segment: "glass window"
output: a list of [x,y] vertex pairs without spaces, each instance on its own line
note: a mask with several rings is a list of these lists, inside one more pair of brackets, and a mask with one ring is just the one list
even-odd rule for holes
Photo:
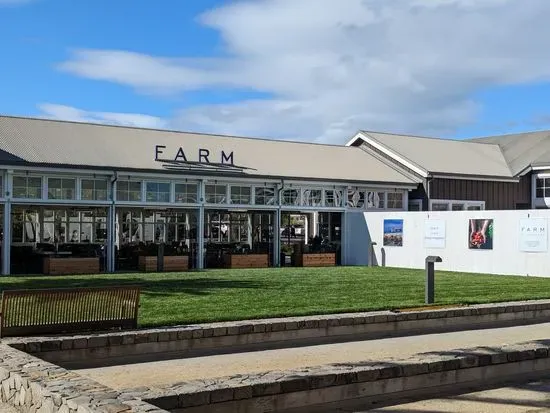
[[304,189],[303,194],[302,205],[307,206],[321,206],[322,200],[322,190],[318,189]]
[[182,203],[197,203],[197,195],[198,185],[194,183],[184,183],[180,184],[175,184],[175,202]]
[[275,192],[274,188],[264,187],[255,187],[255,205],[276,205]]
[[16,198],[34,199],[38,199],[42,198],[42,177],[14,176],[13,179],[13,197]]
[[206,184],[205,187],[205,203],[221,204],[226,202],[227,192],[227,185]]
[[536,197],[539,198],[543,198],[544,196],[544,188],[545,186],[544,179],[540,178],[537,178],[536,181]]
[[97,200],[104,201],[108,199],[108,185],[106,180],[96,179],[82,179],[81,184],[81,200]]
[[348,189],[348,195],[347,206],[353,208],[363,208],[365,205],[365,192],[355,189]]
[[300,190],[298,189],[286,189],[282,191],[282,204],[285,205],[300,205]]
[[76,180],[71,178],[48,178],[48,199],[57,199],[70,200],[75,199]]
[[325,190],[325,206],[328,207],[340,207],[342,204],[342,192],[338,190]]
[[387,208],[390,209],[403,209],[403,193],[401,192],[388,192],[387,195]]
[[385,205],[385,192],[369,191],[367,192],[366,193],[366,204],[368,209],[384,209]]
[[445,202],[433,202],[431,205],[431,210],[436,211],[445,211],[449,210],[449,203]]
[[453,203],[451,209],[451,210],[456,211],[464,210],[465,209],[465,205],[462,203]]
[[141,191],[141,182],[137,181],[117,181],[117,200],[122,201],[128,201],[132,202],[141,201],[142,196]]
[[239,204],[243,205],[251,203],[251,188],[247,186],[231,186],[231,195],[230,202],[233,204]]
[[170,183],[146,182],[146,202],[170,202]]

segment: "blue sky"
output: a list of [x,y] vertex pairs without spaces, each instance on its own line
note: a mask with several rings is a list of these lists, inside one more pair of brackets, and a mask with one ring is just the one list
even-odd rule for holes
[[548,0],[477,0],[403,0],[399,2],[348,0],[345,4],[334,0],[230,0],[139,0],[0,0],[0,43],[4,60],[0,66],[0,113],[229,134],[336,143],[344,142],[359,129],[459,138],[550,128],[550,32],[544,19],[550,12]]

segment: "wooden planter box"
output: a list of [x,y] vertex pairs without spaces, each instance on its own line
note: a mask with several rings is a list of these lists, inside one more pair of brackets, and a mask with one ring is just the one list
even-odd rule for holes
[[43,273],[50,275],[64,275],[87,274],[96,274],[100,272],[100,263],[99,258],[63,258],[45,257],[43,263]]
[[[189,258],[186,254],[182,256],[164,256],[164,263],[163,272],[173,272],[188,271],[189,267]],[[140,256],[138,264],[139,270],[145,272],[157,272],[157,256]]]
[[236,254],[234,255],[228,254],[224,256],[224,263],[226,268],[267,268],[269,265],[269,258],[268,254],[250,254],[242,255]]
[[319,267],[336,266],[336,253],[305,253],[303,254],[295,256],[295,265],[302,267]]

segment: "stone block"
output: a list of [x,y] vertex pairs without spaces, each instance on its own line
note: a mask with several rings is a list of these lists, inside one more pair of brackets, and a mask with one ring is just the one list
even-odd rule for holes
[[54,351],[59,351],[61,348],[61,341],[59,340],[49,340],[41,342],[40,349],[41,352]]
[[192,334],[192,338],[195,339],[199,339],[203,337],[203,330],[201,329],[195,329]]
[[298,330],[298,322],[296,321],[285,322],[285,330],[288,331]]
[[178,340],[188,340],[192,338],[193,336],[193,331],[189,329],[184,329],[186,330],[182,330],[178,331],[177,336]]
[[124,336],[120,334],[114,334],[108,336],[108,345],[111,346],[118,346],[123,344],[123,338]]
[[206,405],[210,403],[210,392],[204,391],[205,392],[188,393],[180,395],[178,399],[178,407],[183,408],[199,406]]
[[72,339],[65,339],[61,341],[61,350],[68,350],[72,349],[73,341]]
[[240,400],[249,399],[253,397],[253,387],[250,385],[245,385],[238,387],[234,388],[234,400]]
[[211,391],[210,398],[210,403],[218,403],[233,400],[234,396],[234,392],[233,388],[219,388],[221,389],[216,389]]
[[84,349],[88,347],[88,339],[86,338],[76,338],[73,340],[73,344],[72,348],[75,349]]
[[297,392],[302,391],[309,390],[310,386],[310,381],[308,377],[299,377],[295,378],[282,381],[280,383],[281,392],[286,393]]
[[275,332],[280,331],[285,331],[286,327],[286,322],[274,322],[271,326],[271,331]]
[[379,369],[373,368],[364,368],[357,371],[357,378],[358,382],[368,382],[378,380],[379,376],[380,378],[380,373]]
[[258,323],[260,324],[255,324],[253,327],[253,333],[262,333],[266,332],[266,325],[262,323]]
[[168,331],[160,331],[158,334],[158,341],[161,342],[165,342],[170,341],[170,332]]
[[429,367],[427,363],[413,363],[411,364],[406,364],[402,366],[403,372],[403,376],[410,376],[423,374],[427,374],[429,371]]
[[268,382],[264,383],[256,383],[252,385],[252,397],[258,397],[272,395],[277,394],[281,392],[281,387],[279,382]]
[[203,328],[202,331],[202,336],[206,338],[215,336],[214,335],[214,329],[212,328]]
[[213,337],[219,337],[227,335],[227,327],[223,326],[218,326],[220,327],[214,327],[213,330]]
[[106,336],[90,336],[88,340],[88,348],[90,348],[107,347],[108,343],[108,337]]
[[380,370],[380,379],[388,379],[392,378],[401,377],[403,374],[402,366],[396,365],[390,366],[392,365],[384,365]]
[[39,353],[41,350],[41,343],[39,342],[27,342],[25,346],[25,351],[28,353]]

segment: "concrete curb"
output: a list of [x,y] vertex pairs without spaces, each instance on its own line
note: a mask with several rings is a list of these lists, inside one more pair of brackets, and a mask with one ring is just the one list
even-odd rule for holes
[[184,357],[188,354],[210,351],[221,352],[233,349],[243,351],[254,346],[276,346],[280,348],[292,345],[317,344],[323,340],[345,339],[362,340],[401,335],[425,334],[430,332],[468,330],[479,328],[492,328],[521,323],[550,322],[550,300],[476,305],[464,307],[396,313],[390,311],[297,317],[204,324],[74,336],[14,338],[3,339],[2,342],[27,353],[35,355],[47,361],[64,365],[81,366],[83,360],[88,360],[88,365],[117,362],[134,358],[168,355]]
[[485,381],[540,371],[550,370],[550,340],[532,342],[498,348],[476,348],[421,355],[409,360],[380,363],[359,363],[328,365],[299,370],[228,377],[182,383],[164,389],[142,388],[125,391],[121,398],[138,396],[165,410],[195,413],[202,412],[223,413],[230,412],[249,413],[275,411],[299,408],[366,397],[383,395],[393,397],[400,393],[419,389]]

